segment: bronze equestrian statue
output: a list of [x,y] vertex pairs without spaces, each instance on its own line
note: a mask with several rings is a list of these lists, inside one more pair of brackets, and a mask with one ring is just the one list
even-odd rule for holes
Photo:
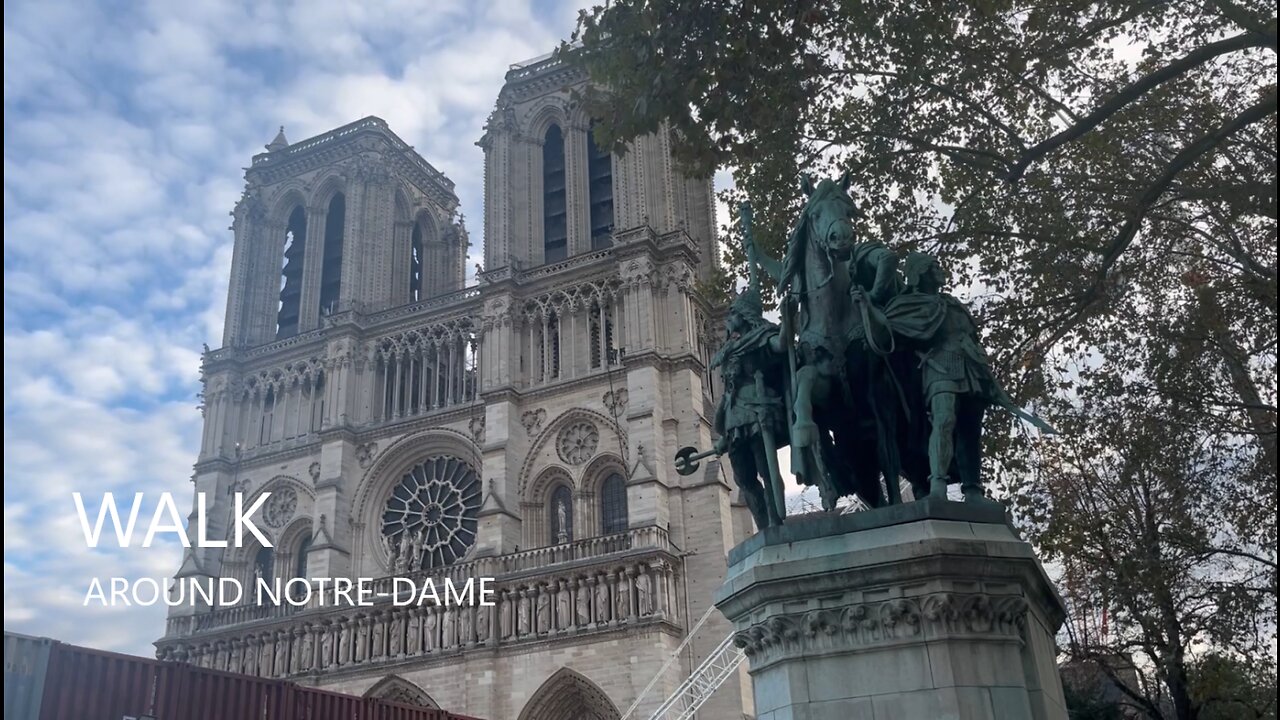
[[[728,454],[738,484],[759,528],[781,524],[786,516],[776,452],[789,445],[792,469],[799,482],[818,486],[824,510],[834,510],[840,496],[855,495],[872,508],[901,502],[899,483],[905,476],[918,498],[945,498],[948,483],[959,483],[967,502],[987,502],[981,478],[981,429],[986,408],[995,405],[1051,434],[1052,427],[1018,407],[995,379],[972,315],[961,301],[944,291],[945,274],[934,256],[912,252],[900,264],[898,254],[883,243],[858,241],[853,226],[860,215],[848,193],[849,173],[838,180],[802,181],[807,200],[779,262],[758,252],[750,233],[750,208],[744,205],[742,221],[750,281],[728,312],[726,341],[708,368],[718,371],[723,388],[713,425],[717,439],[712,449],[699,454],[692,446],[677,453],[676,468],[682,475],[695,471],[699,457]],[[773,277],[780,299],[780,324],[764,319],[757,268]]]

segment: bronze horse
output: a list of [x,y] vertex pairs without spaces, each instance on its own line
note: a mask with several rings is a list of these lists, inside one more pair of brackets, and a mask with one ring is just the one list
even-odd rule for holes
[[[824,508],[833,510],[840,495],[855,494],[872,507],[900,501],[897,490],[901,464],[896,446],[901,409],[891,390],[895,386],[886,356],[892,351],[892,336],[878,306],[898,289],[896,255],[881,243],[857,243],[852,222],[860,215],[848,194],[850,179],[847,172],[839,181],[824,179],[815,186],[807,177],[801,185],[808,198],[799,222],[790,235],[782,263],[761,257],[761,266],[774,278],[783,297],[784,329],[795,319],[795,345],[790,350],[795,367],[791,426],[792,469],[802,483],[818,485]],[[792,319],[792,300],[799,307]]]

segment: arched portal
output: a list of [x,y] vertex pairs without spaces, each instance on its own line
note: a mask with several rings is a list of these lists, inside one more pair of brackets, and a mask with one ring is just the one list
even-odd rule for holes
[[388,675],[373,686],[363,695],[367,698],[375,698],[420,707],[438,709],[439,705],[423,690],[416,685],[396,675]]
[[554,674],[536,691],[519,716],[519,720],[619,720],[620,712],[604,692],[594,683],[579,673],[567,668],[562,668]]

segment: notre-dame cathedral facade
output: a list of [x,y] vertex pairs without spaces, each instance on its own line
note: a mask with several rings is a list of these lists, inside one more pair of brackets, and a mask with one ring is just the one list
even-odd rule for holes
[[[657,675],[634,715],[645,718],[730,632],[717,612],[677,655],[688,630],[703,616],[725,574],[725,552],[751,531],[750,518],[715,462],[687,478],[675,473],[671,458],[680,446],[710,447],[714,400],[708,360],[720,335],[716,310],[698,290],[716,263],[712,182],[680,175],[662,133],[637,140],[623,155],[597,148],[590,118],[572,102],[571,91],[586,78],[553,58],[512,68],[479,143],[484,151],[484,266],[466,286],[468,240],[451,182],[374,116],[291,145],[282,133],[253,160],[233,220],[235,239],[223,346],[203,356],[204,431],[193,484],[210,499],[210,537],[229,533],[232,495],[272,493],[256,518],[272,545],[190,549],[178,573],[180,579],[368,577],[383,591],[394,577],[496,577],[496,603],[493,607],[240,605],[172,608],[157,655],[205,666],[440,707],[490,720],[592,720],[619,718]],[[729,678],[698,716],[741,719],[751,708],[746,672]]]

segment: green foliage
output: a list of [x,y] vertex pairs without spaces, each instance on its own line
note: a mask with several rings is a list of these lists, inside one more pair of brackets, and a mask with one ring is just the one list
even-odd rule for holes
[[1196,660],[1192,669],[1192,693],[1201,707],[1200,720],[1275,720],[1277,716],[1277,683],[1275,657],[1259,661],[1221,653],[1213,653]]
[[[1050,561],[1073,565],[1073,583],[1093,590],[1074,605],[1072,654],[1133,654],[1147,680],[1132,701],[1153,717],[1210,717],[1210,704],[1193,690],[1193,648],[1211,647],[1240,658],[1267,654],[1276,627],[1276,351],[1277,333],[1276,10],[1260,0],[939,3],[922,0],[616,0],[581,16],[575,49],[564,50],[599,82],[583,99],[616,149],[641,134],[669,129],[677,161],[697,173],[729,168],[735,183],[724,199],[753,202],[758,245],[777,256],[798,208],[800,174],[853,174],[852,196],[866,214],[857,231],[903,251],[924,250],[943,258],[961,295],[970,297],[1004,384],[1061,430],[1061,439],[1034,442],[993,417],[989,469]],[[1104,606],[1112,613],[1108,636],[1081,630]],[[728,234],[730,267],[743,272],[742,250]]]
[[1125,720],[1122,712],[1122,708],[1118,703],[1101,698],[1095,694],[1084,691],[1078,690],[1069,685],[1064,685],[1064,698],[1069,720]]

